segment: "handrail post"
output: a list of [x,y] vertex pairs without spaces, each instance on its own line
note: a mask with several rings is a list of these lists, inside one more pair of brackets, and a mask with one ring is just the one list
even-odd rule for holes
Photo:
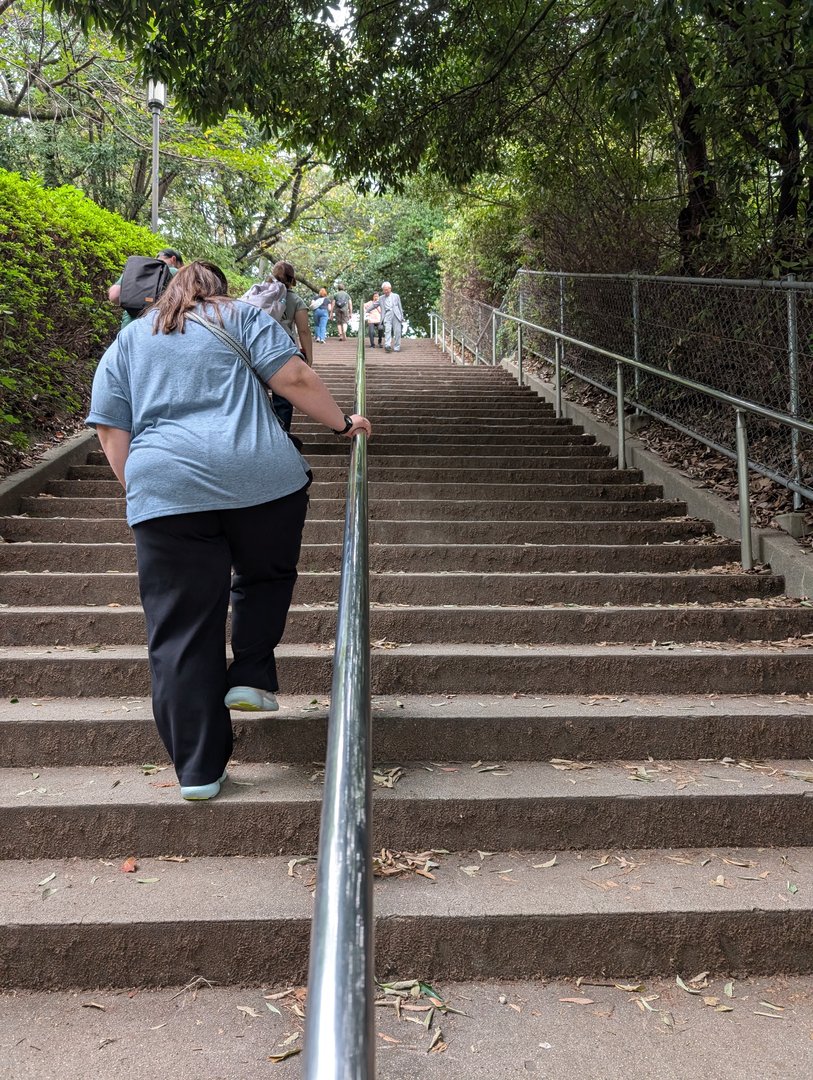
[[498,335],[498,313],[496,308],[492,310],[492,366],[497,366]]
[[[789,410],[792,416],[798,419],[800,406],[799,385],[798,348],[797,295],[794,285],[796,278],[792,273],[787,276],[789,286],[787,294],[788,352],[789,378]],[[799,429],[791,428],[791,473],[796,484],[801,483],[800,434]],[[803,504],[802,495],[797,491],[793,491],[793,511],[800,511]]]
[[616,368],[616,397],[617,419],[618,457],[617,469],[622,470],[626,469],[626,459],[625,442],[626,436],[625,427],[624,400],[625,394],[623,365],[617,361]]
[[441,331],[441,350],[443,355],[445,355],[447,351],[446,344],[446,327],[445,316],[442,320]]
[[751,570],[753,566],[751,524],[750,492],[748,466],[748,438],[745,412],[740,409],[736,409],[736,443],[739,511],[741,540],[741,563],[744,570]]
[[[372,1080],[375,1071],[374,936],[372,874],[372,743],[370,665],[368,552],[367,437],[358,434],[353,440],[347,494],[339,600],[317,869],[317,884],[312,921],[303,1074],[306,1080]],[[363,332],[357,340],[356,413],[366,413]]]
[[[559,282],[559,312],[560,316],[559,320],[560,324],[559,329],[562,335],[565,331],[565,286],[564,273],[560,271]],[[560,341],[560,364],[564,362],[564,342]]]
[[558,419],[562,417],[562,397],[561,374],[561,356],[563,348],[563,344],[558,337],[554,339],[554,399],[555,415]]
[[[640,360],[640,302],[639,277],[636,270],[632,276],[632,303],[633,325],[633,357],[636,362]],[[638,404],[640,381],[640,369],[634,368],[634,385],[635,403]]]
[[517,376],[520,387],[523,385],[523,330],[524,328],[522,323],[517,323]]

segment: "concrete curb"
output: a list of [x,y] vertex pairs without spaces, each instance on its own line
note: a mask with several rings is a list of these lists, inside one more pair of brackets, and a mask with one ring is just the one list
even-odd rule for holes
[[41,491],[44,484],[52,480],[64,478],[71,467],[83,463],[92,448],[97,436],[93,430],[86,430],[47,451],[37,463],[31,467],[13,473],[0,482],[0,515],[6,516],[18,513],[20,502],[24,496],[36,494]]
[[[689,516],[710,520],[718,533],[731,539],[740,540],[739,515],[730,503],[680,473],[649,450],[635,437],[628,435],[626,442],[627,466],[643,471],[644,482],[662,485],[665,499],[685,501]],[[800,546],[792,537],[775,529],[753,529],[753,548],[755,560],[770,564],[773,572],[784,576],[786,594],[795,597],[813,596],[813,552]],[[617,444],[617,428],[599,420],[586,407],[562,398],[563,415],[580,426],[600,442],[614,449]],[[532,373],[523,373],[523,382],[547,402],[553,403],[555,399],[553,386]],[[517,364],[510,360],[503,360],[500,365],[516,378]]]

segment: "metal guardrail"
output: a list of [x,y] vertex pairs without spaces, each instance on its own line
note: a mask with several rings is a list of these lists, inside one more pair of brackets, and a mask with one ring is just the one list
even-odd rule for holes
[[[495,308],[491,308],[492,355],[496,364],[499,321],[503,320],[516,325],[517,380],[523,385],[524,328],[554,339],[554,392],[556,417],[562,417],[562,371],[596,385],[594,381],[565,366],[562,360],[565,345],[570,345],[613,361],[616,366],[616,384],[615,389],[618,450],[617,468],[626,469],[625,388],[625,369],[647,374],[694,392],[732,408],[736,415],[736,454],[740,523],[741,561],[744,569],[749,570],[753,567],[749,481],[749,469],[755,466],[748,458],[748,435],[745,420],[749,414],[783,425],[791,430],[813,435],[813,424],[793,416],[726,393],[712,387],[600,347]],[[437,345],[439,336],[443,352],[449,351],[456,363],[454,326],[449,326],[449,339],[447,343],[447,323],[443,316],[433,312],[430,316],[431,333]],[[458,332],[457,337],[463,363],[463,349],[473,346],[474,363],[480,363],[479,343],[466,338]],[[813,500],[813,489],[790,481],[786,486]],[[666,417],[660,418],[707,445],[708,440],[674,423]],[[761,467],[754,471],[765,472]]]
[[[304,1056],[304,1080],[372,1080],[375,1072],[374,1021],[374,937],[372,891],[372,798],[367,473],[367,440],[363,435],[353,439],[347,497],[324,787],[317,868],[317,884],[311,937]],[[366,415],[365,334],[359,333],[356,372],[356,412]]]

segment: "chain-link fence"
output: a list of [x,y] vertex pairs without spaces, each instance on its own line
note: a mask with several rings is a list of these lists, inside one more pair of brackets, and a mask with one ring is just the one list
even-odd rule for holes
[[[520,271],[505,296],[501,310],[530,322],[802,420],[813,421],[813,284],[792,281],[768,282]],[[656,376],[626,370],[626,400],[629,408],[658,418],[733,458],[736,450],[736,412],[729,405]],[[803,495],[813,500],[813,437],[763,417],[748,415],[749,459],[756,470],[796,489],[797,506]],[[501,320],[494,354],[491,308],[474,301],[450,295],[444,297],[443,315],[467,337],[468,358],[493,363],[516,348],[516,325]],[[562,369],[615,395],[617,366],[611,359],[566,343],[561,354]],[[522,351],[553,361],[555,339],[525,326]]]

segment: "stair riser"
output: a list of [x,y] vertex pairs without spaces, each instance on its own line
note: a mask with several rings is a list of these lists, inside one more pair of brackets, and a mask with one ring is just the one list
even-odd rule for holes
[[[777,640],[813,633],[813,609],[777,608],[763,611],[748,609],[613,609],[585,612],[578,609],[542,609],[529,606],[525,608],[458,609],[399,608],[389,611],[373,608],[370,614],[370,638],[405,643],[471,642],[481,644],[538,644],[651,643],[654,639],[680,642]],[[142,612],[88,607],[80,613],[57,610],[51,613],[0,610],[0,646],[45,645],[139,645],[147,641]],[[284,639],[287,645],[333,641],[336,631],[336,610],[290,609]]]
[[[590,761],[637,760],[643,753],[660,760],[733,757],[738,760],[792,759],[808,757],[813,740],[813,717],[806,714],[778,716],[681,713],[657,718],[642,716],[599,717],[588,707],[580,718],[556,716],[553,708],[542,717],[495,718],[485,708],[481,717],[462,720],[443,708],[426,717],[373,717],[373,759],[379,762],[422,761],[429,747],[436,760],[547,761],[553,758]],[[166,762],[166,754],[148,710],[117,720],[107,718],[52,722],[21,721],[0,725],[0,757],[6,767],[42,769],[47,767],[109,765],[134,766],[144,762]],[[325,760],[326,720],[299,713],[293,716],[233,717],[236,758],[243,762],[280,762],[308,764]],[[82,703],[77,703],[75,715],[82,716]]]
[[[628,796],[533,799],[523,798],[374,799],[373,849],[420,851],[434,848],[465,851],[477,848],[494,851],[544,850],[555,836],[555,847],[564,850],[705,847],[755,847],[803,845],[813,833],[813,798],[768,793],[758,796]],[[245,803],[224,799],[193,815],[175,787],[161,805],[71,806],[69,793],[55,815],[53,806],[4,807],[0,859],[58,859],[70,852],[72,857],[119,858],[135,852],[143,858],[168,853],[196,856],[300,855],[317,851],[322,790],[314,785],[314,798],[307,800],[261,801]],[[172,783],[175,777],[165,771],[157,782]]]
[[[433,476],[440,470],[446,470],[478,473],[482,471],[521,469],[545,470],[550,469],[614,469],[615,459],[606,453],[606,447],[579,446],[563,446],[561,455],[542,454],[505,458],[489,455],[427,458],[389,457],[384,462],[369,454],[369,476],[385,480],[388,476],[400,478],[394,471],[399,468],[408,473],[408,477]],[[68,481],[115,480],[112,471],[106,463],[76,465],[68,471]],[[347,453],[318,456],[312,466],[314,476],[328,470],[337,470],[347,477],[349,461]],[[591,453],[604,448],[605,454]]]
[[[769,694],[809,692],[812,661],[810,656],[775,650],[756,655],[745,652],[740,656],[678,655],[665,649],[661,656],[648,653],[620,657],[616,654],[540,658],[524,655],[520,647],[514,656],[490,657],[486,665],[478,654],[428,658],[390,650],[373,654],[371,692],[379,694],[410,694],[419,686],[422,693],[513,693],[518,685],[526,692],[545,692],[549,694],[690,693]],[[147,696],[150,688],[147,660],[106,658],[103,651],[88,654],[87,660],[60,659],[57,653],[44,652],[39,659],[0,660],[0,692],[12,696]],[[280,685],[287,694],[326,694],[331,690],[332,654],[327,648],[323,657],[278,656]]]
[[[642,474],[636,469],[617,470],[600,468],[593,462],[582,469],[442,469],[371,469],[368,479],[371,498],[386,496],[394,487],[413,492],[416,499],[437,487],[442,497],[449,492],[444,487],[450,483],[461,489],[461,498],[471,498],[477,488],[498,485],[505,491],[521,490],[532,485],[569,484],[640,484]],[[46,494],[68,499],[121,499],[121,484],[111,477],[110,480],[57,480],[45,487]],[[328,498],[337,498],[333,491],[337,486],[346,487],[348,480],[348,466],[324,469],[317,464],[313,471],[313,497],[320,498],[323,487],[329,490]],[[28,497],[32,501],[38,501],[36,497]],[[47,500],[39,499],[40,504]]]
[[[606,498],[602,500],[500,501],[377,500],[369,504],[369,518],[375,533],[374,542],[379,542],[380,528],[390,522],[412,523],[425,536],[427,527],[434,530],[429,540],[441,543],[469,522],[471,529],[461,540],[482,537],[507,540],[509,533],[521,542],[533,542],[535,533],[529,523],[567,524],[569,531],[560,541],[604,542],[604,523],[628,522],[628,538],[635,539],[639,530],[666,518],[672,518],[682,507],[655,498],[642,502],[636,498]],[[60,505],[44,502],[39,506],[54,511],[2,524],[2,534],[6,541],[63,537],[62,529],[56,534],[46,531],[51,522],[63,523],[71,538],[79,540],[79,526],[86,521],[97,536],[99,527],[106,531],[114,522],[124,531],[124,507],[96,499],[84,513],[72,513],[64,500],[59,500]],[[324,529],[332,536],[344,517],[346,505],[343,499],[312,499],[304,534],[306,539]],[[659,532],[654,529],[641,538],[665,542],[708,533],[708,525],[699,530],[695,522],[670,522]],[[21,520],[31,523],[27,530],[20,524]],[[41,535],[36,528],[37,523],[44,525]],[[521,531],[523,524],[528,524],[528,532]],[[115,536],[124,538],[124,532],[118,531]]]
[[[641,522],[588,521],[582,522],[546,520],[544,513],[547,508],[539,504],[529,504],[542,516],[542,520],[468,520],[463,504],[451,504],[456,513],[460,513],[464,520],[399,519],[371,517],[370,544],[500,544],[549,543],[569,546],[576,541],[580,544],[657,544],[706,535],[709,529],[704,523],[647,521]],[[0,530],[5,541],[67,542],[82,543],[91,534],[97,543],[127,543],[132,541],[132,533],[120,518],[41,518],[2,519]],[[343,523],[337,515],[334,519],[320,519],[312,507],[313,517],[306,521],[303,537],[306,544],[335,544],[341,541]],[[507,503],[505,512],[518,512],[515,504]],[[303,559],[300,563],[301,569],[316,568]],[[398,507],[389,505],[385,512],[392,513]],[[471,511],[476,514],[479,504],[472,504]],[[493,513],[498,504],[490,504]]]
[[[653,540],[651,544],[616,546],[574,546],[533,544],[507,540],[502,544],[480,544],[474,552],[453,539],[433,545],[433,534],[427,531],[422,540],[410,544],[384,543],[374,529],[370,554],[370,571],[458,571],[463,564],[471,572],[560,572],[564,573],[627,572],[680,572],[715,567],[735,562],[740,556],[739,546],[733,543],[670,545]],[[87,530],[77,530],[75,543],[0,545],[0,566],[5,570],[51,571],[132,572],[135,568],[135,548],[122,530],[119,543],[105,540],[99,522],[93,526],[97,544],[81,544]],[[337,571],[341,561],[341,545],[337,542],[304,545],[300,565],[303,570]],[[496,540],[503,530],[493,525],[487,539]],[[415,532],[417,525],[412,523],[408,531]]]
[[[370,600],[374,603],[493,605],[546,604],[622,605],[721,602],[780,594],[782,579],[770,576],[732,575],[687,575],[682,577],[546,575],[542,577],[491,575],[487,578],[469,574],[429,575],[391,575],[386,578],[373,573],[370,582]],[[0,578],[0,602],[13,606],[64,606],[120,604],[131,605],[140,603],[136,574],[51,574],[6,575]],[[335,602],[338,595],[338,574],[301,574],[294,595],[294,604]]]
[[[376,973],[379,979],[412,977],[414,972],[430,972],[433,981],[571,977],[576,974],[604,977],[610,971],[638,977],[705,970],[733,975],[813,972],[813,911],[755,912],[719,911],[621,914],[580,912],[550,916],[390,916],[376,920]],[[310,923],[305,918],[260,919],[250,922],[203,921],[186,923],[180,911],[175,921],[0,927],[0,969],[13,973],[6,985],[19,989],[177,986],[203,975],[212,983],[265,985],[298,986],[307,981]]]

